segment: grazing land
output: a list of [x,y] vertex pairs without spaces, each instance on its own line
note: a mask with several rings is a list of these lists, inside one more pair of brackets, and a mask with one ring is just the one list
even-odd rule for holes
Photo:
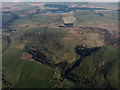
[[118,54],[119,47],[118,40],[119,36],[118,35],[118,12],[117,3],[111,2],[113,3],[105,3],[71,2],[72,3],[66,2],[57,3],[53,2],[35,3],[26,2],[22,3],[18,2],[14,3],[15,2],[7,2],[2,4],[2,21],[3,25],[2,34],[2,60],[3,64],[2,75],[3,88],[9,88],[7,89],[14,88],[118,88],[118,59],[119,61]]

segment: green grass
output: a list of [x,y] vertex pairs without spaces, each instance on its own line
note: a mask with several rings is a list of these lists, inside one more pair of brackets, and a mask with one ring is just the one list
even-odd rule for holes
[[[32,62],[25,60],[21,60],[20,58],[23,50],[22,49],[8,48],[6,52],[4,53],[3,58],[3,73],[7,81],[11,82],[13,86],[14,87],[18,88],[19,87],[25,87],[23,88],[31,87],[36,88],[37,86],[42,87],[49,87],[54,84],[54,81],[49,82],[48,80],[52,78],[53,72],[53,70],[51,69],[36,63],[37,62]],[[22,83],[25,82],[24,84]]]
[[[16,83],[14,87],[24,87],[25,88],[26,87],[33,88],[37,87],[40,88],[38,87],[43,88],[47,88],[51,87],[54,83],[54,81],[49,82],[51,81],[47,81],[51,79],[52,79],[53,72],[54,71],[48,68],[35,63],[27,62],[26,62],[21,73],[22,75],[18,82]],[[24,85],[23,83],[24,81]]]
[[62,85],[62,88],[77,88],[77,87],[73,82],[69,80],[65,80]]
[[14,21],[15,22],[12,22],[10,27],[13,28],[17,29],[22,28],[27,28],[23,26],[18,26],[21,25],[25,24],[29,26],[32,25],[36,25],[40,27],[41,25],[41,27],[46,26],[56,26],[62,23],[62,19],[59,19],[61,18],[57,15],[55,16],[45,15],[37,15],[35,14],[31,16],[26,16]]
[[2,59],[3,57],[3,65],[2,63],[3,67],[3,73],[4,73],[6,78],[7,78],[8,81],[14,82],[19,79],[19,78],[21,71],[22,68],[24,64],[24,61],[23,63],[21,59],[20,61],[20,57],[22,53],[22,50],[20,49],[12,49],[11,48],[7,49],[4,53]]
[[8,46],[8,42],[6,40],[2,40],[2,51],[4,51]]
[[118,71],[119,73],[118,68],[118,62],[114,63],[114,64],[112,68],[108,74],[107,77],[109,81],[113,87],[118,87],[118,79],[119,81],[118,76]]
[[93,14],[92,12],[88,11],[81,11],[74,14],[74,15],[77,20],[77,22],[75,22],[75,26],[82,25],[95,25],[104,24],[102,23],[106,24],[113,23],[117,23],[118,22],[117,19],[117,13],[111,12],[102,12],[104,11],[100,12],[98,13],[100,13],[104,15],[105,16],[101,16],[97,14]]
[[[81,67],[78,68],[73,71],[73,72],[79,76],[81,80],[95,81],[96,82],[95,87],[102,86],[100,87],[105,87],[106,84],[107,86],[107,82],[109,82],[109,86],[113,87],[117,87],[117,81],[118,83],[117,78],[118,80],[117,76],[118,78],[117,65],[116,67],[117,63],[116,60],[118,60],[118,52],[117,48],[111,47],[112,46],[108,47],[110,46],[106,47],[105,47],[95,53],[94,53],[89,56],[85,58],[81,64]],[[88,86],[92,87],[89,85],[88,85]]]
[[51,82],[43,80],[22,80],[24,81],[20,80],[13,88],[50,88],[53,84],[54,86],[54,82],[51,81]]

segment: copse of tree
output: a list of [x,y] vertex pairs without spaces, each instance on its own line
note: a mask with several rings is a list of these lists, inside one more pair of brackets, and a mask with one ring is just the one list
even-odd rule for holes
[[30,53],[31,54],[33,59],[41,63],[48,65],[50,67],[54,68],[55,66],[55,64],[50,62],[52,61],[51,60],[47,58],[45,54],[44,55],[43,51],[32,47],[35,47],[31,45],[26,45],[24,51]]
[[81,46],[77,46],[75,47],[75,51],[78,55],[82,55],[80,56],[85,57],[91,54],[91,53],[96,51],[100,49],[100,47],[89,48]]

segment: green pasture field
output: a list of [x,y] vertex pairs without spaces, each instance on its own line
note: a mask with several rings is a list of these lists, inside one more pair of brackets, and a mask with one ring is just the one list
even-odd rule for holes
[[54,16],[47,15],[43,15],[36,14],[27,16],[23,17],[19,18],[21,19],[16,20],[12,23],[10,27],[13,28],[17,28],[15,29],[20,28],[26,28],[25,25],[26,23],[26,26],[30,26],[31,28],[35,26],[32,25],[38,26],[36,27],[45,26],[56,26],[62,23],[63,23],[63,22],[59,15],[52,15]]
[[2,51],[4,51],[8,46],[8,41],[4,40],[2,42]]
[[[54,71],[51,69],[42,65],[35,63],[37,62],[32,62],[25,60],[21,60],[20,58],[22,54],[23,50],[21,49],[12,48],[8,48],[3,55],[3,74],[7,81],[11,82],[14,88],[15,87],[21,87],[26,88],[30,86],[34,88],[37,86],[44,87],[49,87],[54,84],[54,81],[49,82],[48,80],[53,78],[52,77]],[[24,84],[22,83],[25,82]]]
[[62,88],[77,88],[77,85],[71,81],[69,80],[65,80],[62,84]]
[[[107,11],[107,12],[102,11],[98,11],[95,15],[93,12],[89,11],[78,11],[80,12],[76,12],[74,15],[74,17],[75,17],[77,21],[73,24],[75,24],[75,26],[84,25],[95,25],[104,24],[102,23],[106,24],[113,23],[117,23],[118,21],[117,17],[118,13],[116,12],[111,12]],[[99,15],[98,13],[102,14],[104,16]]]
[[[117,87],[118,79],[118,71],[117,64],[118,56],[118,52],[117,48],[116,48],[109,46],[108,47],[104,47],[100,50],[95,53],[92,54],[84,59],[79,68],[74,69],[73,72],[79,76],[81,80],[85,80],[94,81],[96,82],[96,86],[95,87],[99,86],[100,85],[104,87],[104,84],[105,86],[108,81],[109,83],[109,85],[113,87]],[[111,81],[113,80],[114,82]]]

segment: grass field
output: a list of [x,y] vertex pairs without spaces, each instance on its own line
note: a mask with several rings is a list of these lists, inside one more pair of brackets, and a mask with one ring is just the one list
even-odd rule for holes
[[8,41],[4,40],[2,42],[2,51],[4,51],[8,46]]
[[[21,49],[12,48],[8,48],[7,51],[6,50],[3,56],[3,72],[4,76],[8,81],[12,83],[13,87],[21,87],[26,88],[31,86],[31,88],[40,87],[38,86],[43,87],[51,87],[54,83],[54,81],[49,82],[48,80],[53,78],[52,77],[54,71],[51,69],[36,63],[37,62],[32,62],[25,60],[21,60],[20,58],[23,50]],[[24,84],[22,83],[25,82]]]
[[[75,13],[74,16],[75,17],[77,21],[75,22],[75,26],[84,25],[95,25],[104,24],[102,23],[106,24],[113,23],[117,23],[118,22],[117,17],[118,13],[117,15],[117,12],[103,12],[103,11],[96,13],[96,14],[89,11],[82,11]],[[101,14],[98,14],[99,13]]]
[[45,26],[43,27],[48,26],[56,26],[63,23],[63,22],[59,15],[53,15],[55,16],[47,15],[39,15],[33,14],[35,15],[27,16],[23,17],[13,22],[11,26],[10,27],[14,29],[25,28],[31,28],[43,26],[41,27]]
[[[94,54],[92,54],[84,59],[84,60],[81,64],[79,68],[77,68],[74,70],[72,71],[79,76],[81,80],[83,80],[94,81],[95,79],[96,85],[95,87],[103,86],[103,88],[105,84],[106,85],[109,81],[109,85],[113,87],[117,87],[118,80],[116,79],[118,79],[117,76],[118,78],[117,74],[118,76],[117,72],[118,74],[117,69],[117,64],[118,56],[117,58],[118,52],[118,50],[116,48],[112,47],[108,47],[110,46],[106,47],[105,47],[100,50]],[[114,83],[110,81],[112,80],[114,79]],[[88,86],[90,86],[89,84]]]
[[62,88],[76,88],[78,86],[76,85],[71,81],[67,80],[66,80],[65,80],[62,85]]

